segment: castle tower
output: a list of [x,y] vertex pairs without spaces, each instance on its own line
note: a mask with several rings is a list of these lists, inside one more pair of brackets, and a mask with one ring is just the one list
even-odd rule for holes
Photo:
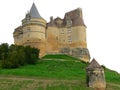
[[46,55],[45,54],[45,50],[46,52],[45,48],[46,38],[45,38],[46,22],[40,15],[34,3],[33,2],[32,8],[31,6],[30,12],[27,13],[26,16],[22,21],[22,25],[15,29],[14,34],[13,32],[14,40],[15,44],[19,45],[23,45],[25,46],[29,45],[33,47],[35,47],[39,49],[40,49],[41,54],[40,56]]
[[104,73],[104,69],[99,65],[95,59],[94,58],[86,69],[87,73],[87,80],[86,78],[87,84],[88,86],[94,88],[98,90],[105,90],[106,86],[105,76]]

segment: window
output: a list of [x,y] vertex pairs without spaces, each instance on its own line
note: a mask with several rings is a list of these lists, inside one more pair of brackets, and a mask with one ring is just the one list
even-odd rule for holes
[[72,32],[72,29],[70,28],[68,28],[68,33]]
[[72,42],[72,37],[70,36],[68,36],[68,42]]
[[30,27],[27,27],[27,32],[31,31],[30,30]]

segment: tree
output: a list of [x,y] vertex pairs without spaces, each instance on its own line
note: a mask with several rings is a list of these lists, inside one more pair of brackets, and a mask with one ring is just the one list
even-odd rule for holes
[[18,51],[19,56],[18,54],[18,60],[19,64],[23,66],[24,64],[25,66],[26,61],[25,63],[26,59],[26,56],[24,50],[21,49],[19,50]]
[[26,46],[25,48],[26,58],[26,62],[29,64],[35,64],[36,63],[38,58],[39,58],[39,50],[36,48],[31,48],[30,46]]
[[31,47],[30,46],[26,46],[25,49],[26,61],[25,59],[26,63],[31,64],[31,52],[32,54]]
[[37,48],[33,48],[29,46],[23,47],[25,46],[21,46],[13,45],[13,44],[9,46],[7,43],[3,43],[5,44],[1,44],[0,47],[0,58],[2,61],[2,67],[5,68],[16,68],[20,66],[22,66],[26,64],[36,64],[37,61],[39,57],[39,50]]
[[0,45],[0,60],[5,60],[7,58],[9,45],[6,43],[4,43]]
[[13,51],[8,53],[8,57],[6,61],[5,59],[2,63],[2,67],[5,68],[16,68],[20,66],[19,63],[18,55],[17,51]]

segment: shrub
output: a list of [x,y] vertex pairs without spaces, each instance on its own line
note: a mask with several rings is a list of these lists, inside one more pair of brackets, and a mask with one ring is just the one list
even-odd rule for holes
[[5,60],[7,57],[9,45],[6,43],[2,43],[0,46],[0,60]]
[[35,64],[36,63],[38,58],[39,58],[39,50],[35,48],[31,48],[30,46],[26,46],[25,49],[26,58],[26,62],[29,64]]
[[39,50],[36,48],[32,48],[29,46],[25,46],[27,47],[14,45],[12,44],[10,47],[9,45],[5,43],[5,44],[0,45],[0,57],[1,55],[0,59],[2,60],[2,67],[5,68],[16,68],[20,66],[22,66],[26,64],[36,64],[37,60],[39,56]]

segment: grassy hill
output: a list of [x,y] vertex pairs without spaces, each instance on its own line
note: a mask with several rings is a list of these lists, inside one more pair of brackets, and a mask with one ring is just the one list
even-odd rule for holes
[[[1,90],[20,90],[18,89],[25,90],[93,90],[90,88],[86,87],[86,73],[85,69],[88,64],[89,63],[85,63],[75,58],[65,55],[46,55],[46,56],[39,60],[37,64],[35,65],[28,65],[15,69],[4,69],[0,68],[0,88],[3,88]],[[116,72],[105,68],[105,72],[107,84],[107,90],[119,90],[120,88],[120,74],[119,74]]]

